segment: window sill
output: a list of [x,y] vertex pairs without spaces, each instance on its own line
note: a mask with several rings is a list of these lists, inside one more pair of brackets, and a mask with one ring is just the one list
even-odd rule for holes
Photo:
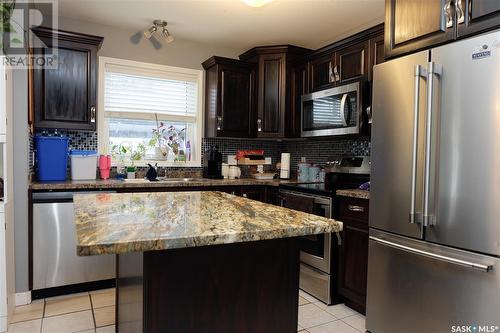
[[[150,164],[153,165],[158,164],[156,165],[160,167],[183,168],[202,168],[201,161],[178,162],[176,162],[157,160],[159,161],[151,160],[140,160],[138,161],[134,161],[134,166],[139,167],[147,167],[149,163]],[[127,161],[122,164],[124,166],[131,166],[131,161]],[[112,167],[116,167],[118,165],[116,161],[112,161]]]

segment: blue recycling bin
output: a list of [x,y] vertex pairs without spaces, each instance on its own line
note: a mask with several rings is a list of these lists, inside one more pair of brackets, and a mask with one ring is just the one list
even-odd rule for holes
[[37,167],[37,179],[40,181],[65,181],[67,176],[68,151],[69,139],[66,137],[44,136],[37,136],[35,138],[35,143]]

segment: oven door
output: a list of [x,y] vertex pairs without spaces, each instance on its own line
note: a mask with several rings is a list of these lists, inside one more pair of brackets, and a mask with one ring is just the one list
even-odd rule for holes
[[305,95],[302,96],[302,112],[301,137],[323,136],[353,134],[359,134],[360,115],[361,115],[360,85],[359,81],[351,84],[341,86]]
[[[305,263],[326,273],[330,273],[331,267],[331,234],[319,234],[300,237],[300,258],[301,262]],[[284,207],[324,217],[331,218],[332,210],[332,199],[327,197],[304,194],[296,192],[281,190],[281,206]]]

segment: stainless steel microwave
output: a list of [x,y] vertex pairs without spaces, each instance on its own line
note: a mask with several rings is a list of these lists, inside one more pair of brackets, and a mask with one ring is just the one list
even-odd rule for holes
[[308,94],[302,96],[301,119],[301,136],[305,137],[359,134],[360,130],[361,112],[362,107],[360,89],[360,82],[353,83]]

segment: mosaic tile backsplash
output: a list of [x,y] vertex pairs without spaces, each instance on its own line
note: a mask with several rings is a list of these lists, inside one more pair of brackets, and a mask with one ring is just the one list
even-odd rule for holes
[[[370,155],[371,146],[369,137],[334,137],[326,139],[272,140],[225,138],[203,138],[202,143],[202,151],[206,151],[210,147],[216,145],[223,156],[223,161],[227,162],[227,155],[234,155],[238,149],[263,149],[266,156],[271,157],[273,166],[266,166],[265,170],[272,170],[274,166],[280,159],[281,152],[287,152],[291,153],[291,168],[293,176],[301,157],[305,157],[308,162],[314,162],[321,165],[328,161],[344,156],[366,156]],[[87,150],[97,150],[97,133],[92,131],[74,131],[58,130],[57,134],[63,135],[69,137],[69,143],[70,149]],[[159,170],[159,176],[176,177],[201,177],[202,173],[202,168],[166,167]],[[30,142],[30,170],[34,172],[33,146],[31,137]],[[45,130],[43,131],[37,131],[36,134],[48,134],[53,135],[57,132],[54,130]],[[142,167],[138,169],[138,178],[146,173],[147,167]],[[244,167],[241,172],[245,175],[249,173],[249,169]],[[117,172],[112,170],[112,176]]]

